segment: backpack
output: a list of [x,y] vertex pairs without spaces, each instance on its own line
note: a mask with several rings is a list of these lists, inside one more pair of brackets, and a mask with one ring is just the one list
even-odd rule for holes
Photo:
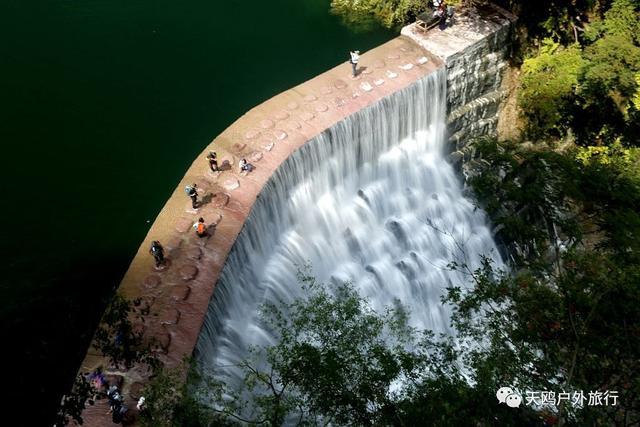
[[205,233],[206,229],[205,224],[201,222],[200,221],[197,225],[196,232],[201,235]]
[[193,187],[189,185],[188,184],[185,188],[185,192],[187,195],[191,195],[193,191]]

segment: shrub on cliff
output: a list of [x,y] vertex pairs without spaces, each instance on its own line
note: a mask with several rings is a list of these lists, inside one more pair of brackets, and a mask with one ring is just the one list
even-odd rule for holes
[[565,48],[550,39],[545,39],[537,55],[525,60],[522,66],[522,85],[519,95],[519,103],[527,122],[527,133],[534,138],[549,136],[562,136],[568,128],[573,107],[575,103],[575,91],[578,85],[578,77],[584,63],[579,45],[572,45]]
[[332,12],[342,17],[347,24],[358,27],[376,21],[387,28],[396,28],[400,26],[405,25],[413,21],[417,15],[426,9],[426,2],[419,0],[332,0],[331,5]]

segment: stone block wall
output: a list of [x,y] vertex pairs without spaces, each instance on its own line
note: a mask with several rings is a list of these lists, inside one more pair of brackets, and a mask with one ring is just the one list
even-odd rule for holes
[[402,33],[444,61],[447,69],[447,121],[448,149],[451,153],[450,159],[458,167],[472,158],[468,145],[474,138],[496,134],[500,108],[506,94],[501,86],[511,47],[511,32],[516,18],[508,12],[494,5],[488,5],[478,10],[468,11],[454,16],[454,23],[443,30],[436,28],[425,33],[413,24],[403,28]]

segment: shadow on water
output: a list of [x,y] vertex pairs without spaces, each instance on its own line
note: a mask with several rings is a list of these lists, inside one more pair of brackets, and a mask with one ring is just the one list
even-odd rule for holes
[[[61,396],[70,388],[79,365],[83,359],[96,326],[116,283],[120,280],[122,268],[129,260],[124,257],[112,257],[99,260],[87,258],[78,260],[78,268],[56,273],[53,279],[42,278],[45,282],[39,292],[30,299],[12,304],[3,304],[0,314],[0,341],[3,345],[3,367],[2,380],[4,390],[3,407],[8,408],[15,414],[28,414],[28,425],[51,425]],[[3,283],[0,299],[5,300],[5,287]],[[25,285],[18,281],[6,285],[17,286]],[[29,281],[34,279],[27,276]]]

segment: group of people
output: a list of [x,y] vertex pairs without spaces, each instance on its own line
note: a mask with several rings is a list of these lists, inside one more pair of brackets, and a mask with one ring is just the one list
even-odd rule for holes
[[[209,164],[210,170],[213,172],[218,172],[221,170],[218,164],[217,157],[217,153],[213,151],[210,151],[206,158]],[[242,174],[252,171],[254,168],[253,164],[248,163],[246,159],[242,158],[239,163],[239,172]]]
[[127,406],[124,402],[124,397],[116,385],[109,386],[107,393],[107,397],[109,401],[109,411],[112,415],[112,421],[117,424],[121,423],[124,419],[127,414],[128,410]]
[[[164,249],[160,242],[156,240],[152,242],[152,243],[149,251],[155,261],[156,268],[159,268],[166,264],[165,258]],[[191,200],[192,208],[196,211],[200,206],[200,202],[198,198],[198,187],[196,183],[194,183],[185,187],[185,192]],[[199,238],[203,238],[209,236],[208,228],[203,217],[200,217],[197,222],[193,224],[193,228],[196,234]],[[211,171],[216,172],[220,171],[216,152],[210,151],[206,157]],[[253,170],[255,167],[244,158],[241,158],[239,164],[239,172],[241,175],[245,175]]]

